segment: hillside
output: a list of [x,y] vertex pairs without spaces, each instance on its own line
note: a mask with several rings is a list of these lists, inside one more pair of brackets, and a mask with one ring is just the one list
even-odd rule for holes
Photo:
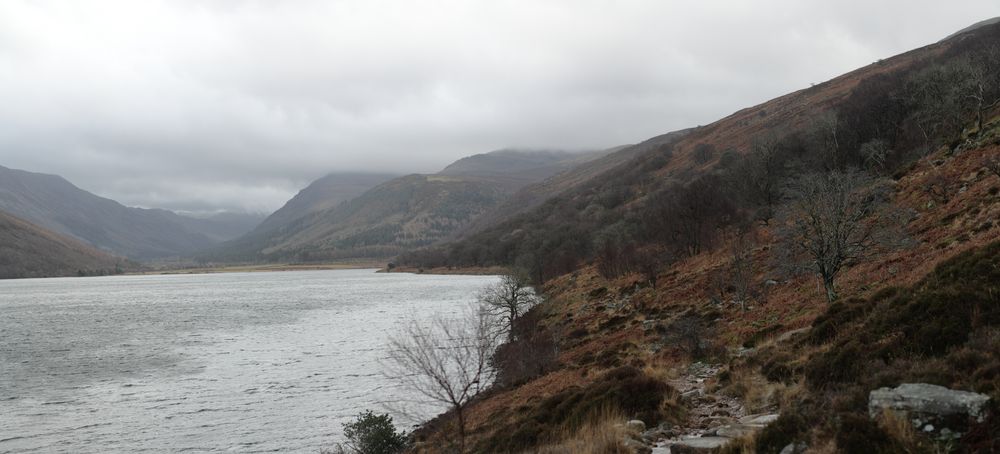
[[[567,170],[601,156],[601,152],[577,153],[542,151],[503,150],[463,158],[434,175],[409,175],[389,180],[346,201],[331,200],[320,196],[324,192],[307,188],[275,214],[281,216],[281,222],[268,220],[253,232],[201,255],[201,261],[224,262],[322,261],[362,259],[387,259],[405,252],[446,239],[465,228],[472,220],[494,208],[512,193],[523,186]],[[301,209],[306,198],[313,201],[307,205],[315,207],[326,205],[325,209]],[[321,187],[330,183],[321,181],[310,186]],[[292,213],[306,213],[290,221]]]
[[[645,217],[653,199],[698,182],[715,191],[731,190],[743,199],[759,197],[746,188],[722,188],[727,172],[731,175],[752,164],[748,158],[755,144],[773,142],[776,159],[782,162],[774,172],[786,176],[820,169],[870,166],[864,146],[879,143],[886,149],[878,164],[882,170],[897,168],[928,151],[922,123],[914,114],[914,101],[905,98],[906,78],[971,45],[974,33],[931,45],[861,68],[826,82],[739,111],[712,124],[686,130],[686,134],[661,136],[659,145],[638,150],[627,161],[575,184],[532,210],[523,210],[512,218],[498,217],[499,223],[480,226],[480,230],[446,246],[417,251],[399,258],[403,264],[428,268],[451,266],[483,267],[513,265],[532,268],[531,273],[542,280],[567,273],[596,258],[601,244],[622,242],[623,229]],[[824,134],[836,139],[836,149],[826,149]],[[978,29],[983,33],[996,30],[996,25]],[[887,129],[893,131],[892,137],[881,137]],[[674,226],[649,226],[645,228],[678,228]],[[772,194],[781,188],[768,188]]]
[[[870,392],[912,382],[984,394],[996,403],[1000,397],[1000,267],[1000,109],[967,103],[968,86],[1000,100],[1000,74],[981,77],[976,61],[1000,65],[1000,25],[987,25],[739,112],[637,154],[630,161],[581,182],[537,207],[458,241],[405,255],[401,262],[417,268],[505,265],[530,275],[546,300],[519,319],[518,336],[500,349],[516,353],[516,361],[498,363],[503,380],[470,404],[463,414],[471,452],[581,452],[581,446],[601,452],[648,452],[654,442],[675,452],[998,452],[1000,441],[995,403],[991,416],[912,421],[899,414],[868,409]],[[445,452],[434,447],[455,441],[455,412],[428,422],[417,432],[418,452]],[[866,241],[841,262],[826,287],[827,249],[802,247],[813,242],[837,249],[812,230],[829,225],[837,242]],[[629,419],[642,419],[644,429],[630,429]],[[829,215],[844,212],[832,225]]]
[[690,130],[682,130],[652,138],[636,145],[621,146],[602,151],[602,156],[582,163],[535,183],[523,187],[498,206],[476,218],[468,228],[458,233],[464,236],[495,225],[533,209],[550,199],[563,194],[601,174],[630,161],[638,155],[662,146],[666,146],[677,137],[686,134]]
[[269,216],[253,229],[252,235],[259,234],[285,227],[292,222],[308,214],[333,208],[343,202],[354,198],[374,187],[398,176],[389,174],[343,173],[334,173],[325,176],[315,181],[300,191],[280,208]]
[[126,207],[112,200],[100,197],[79,188],[59,176],[42,174],[0,167],[0,210],[61,234],[70,236],[103,250],[138,260],[143,260],[174,256],[192,252],[213,244],[209,236],[186,228],[176,214],[167,211]]
[[513,192],[529,184],[534,183],[589,162],[600,156],[606,155],[607,151],[585,152],[576,152],[537,150],[538,151],[510,149],[512,150],[501,150],[465,157],[449,165],[437,174],[447,176],[470,177],[491,180],[505,187],[508,191]]
[[97,250],[80,242],[45,229],[0,211],[0,279],[113,274],[131,266],[127,261]]

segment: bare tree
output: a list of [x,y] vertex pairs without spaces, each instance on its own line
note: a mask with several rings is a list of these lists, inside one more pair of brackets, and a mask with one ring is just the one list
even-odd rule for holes
[[985,118],[989,111],[1000,104],[1000,46],[993,45],[972,54],[961,63],[967,78],[964,86],[965,98],[971,102],[976,118],[977,134],[982,134]]
[[754,138],[749,153],[744,156],[735,172],[736,183],[742,193],[749,201],[762,208],[758,213],[758,218],[766,224],[773,216],[773,210],[780,200],[781,194],[781,181],[784,175],[784,161],[781,155],[781,143],[779,138],[771,133]]
[[459,319],[436,317],[430,324],[424,325],[413,322],[398,336],[392,338],[385,368],[388,376],[399,381],[402,385],[434,403],[446,405],[455,415],[457,428],[459,452],[465,452],[466,434],[466,407],[475,397],[493,383],[496,373],[489,363],[500,341],[494,331],[495,321],[488,312],[478,307],[472,307],[464,317]]
[[847,164],[840,136],[842,126],[836,111],[828,111],[813,119],[807,130],[810,142],[814,148],[816,156],[820,159],[825,168],[832,170],[843,169]]
[[508,340],[512,340],[514,322],[524,313],[540,300],[528,283],[528,279],[519,273],[512,271],[507,271],[497,283],[488,286],[483,289],[478,298],[484,309],[490,313],[498,323],[497,327],[501,335],[507,336]]
[[754,242],[743,232],[735,238],[732,245],[729,269],[730,282],[733,290],[734,299],[743,311],[747,310],[748,303],[752,301],[759,301],[763,293],[762,287],[756,279],[756,268],[753,256]]
[[692,312],[688,312],[673,321],[667,328],[666,332],[663,337],[664,342],[671,345],[675,345],[693,358],[699,358],[703,356],[705,352],[705,343],[711,332],[705,321],[699,316]]
[[840,172],[835,171],[825,174],[806,175],[794,184],[791,193],[792,199],[784,214],[782,235],[786,249],[793,253],[793,257],[804,256],[805,263],[822,279],[828,303],[838,299],[834,281],[842,268],[879,252],[899,238],[898,217],[889,208],[889,193],[886,185],[864,173],[856,171]]

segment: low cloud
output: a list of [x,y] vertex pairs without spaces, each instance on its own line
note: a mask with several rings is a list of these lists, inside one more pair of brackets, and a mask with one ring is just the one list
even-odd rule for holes
[[132,205],[192,211],[224,209],[272,211],[312,179],[333,171],[432,172],[463,156],[509,146],[574,149],[633,143],[664,132],[710,122],[736,110],[830,78],[876,60],[932,42],[983,18],[1000,15],[1000,6],[993,1],[968,1],[961,8],[935,1],[805,2],[792,0],[691,2],[637,1],[317,1],[28,1],[8,0],[0,8],[0,165],[62,175],[85,189]]

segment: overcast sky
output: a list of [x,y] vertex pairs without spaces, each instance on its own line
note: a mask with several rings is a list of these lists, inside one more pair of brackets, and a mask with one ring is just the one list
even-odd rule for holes
[[734,111],[835,76],[876,60],[933,42],[979,20],[1000,15],[997,0],[946,1],[896,0],[763,1],[415,0],[20,1],[0,2],[0,165],[62,175],[82,188],[130,205],[195,211],[225,209],[271,211],[314,178],[333,171],[433,172],[462,156],[508,147],[591,149],[635,142],[673,130],[711,122]]

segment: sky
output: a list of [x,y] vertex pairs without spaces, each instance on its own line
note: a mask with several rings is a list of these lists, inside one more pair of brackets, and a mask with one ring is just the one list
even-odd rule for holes
[[910,0],[737,0],[715,1],[641,0],[283,0],[170,0],[1,0],[0,5],[0,166],[61,175],[82,188],[128,205],[194,212],[275,210],[310,181],[333,171],[430,173],[463,156],[504,148],[596,149],[637,142],[662,133],[711,122],[740,109],[825,80],[873,62],[936,41],[979,20],[1000,16],[997,0],[940,1]]

